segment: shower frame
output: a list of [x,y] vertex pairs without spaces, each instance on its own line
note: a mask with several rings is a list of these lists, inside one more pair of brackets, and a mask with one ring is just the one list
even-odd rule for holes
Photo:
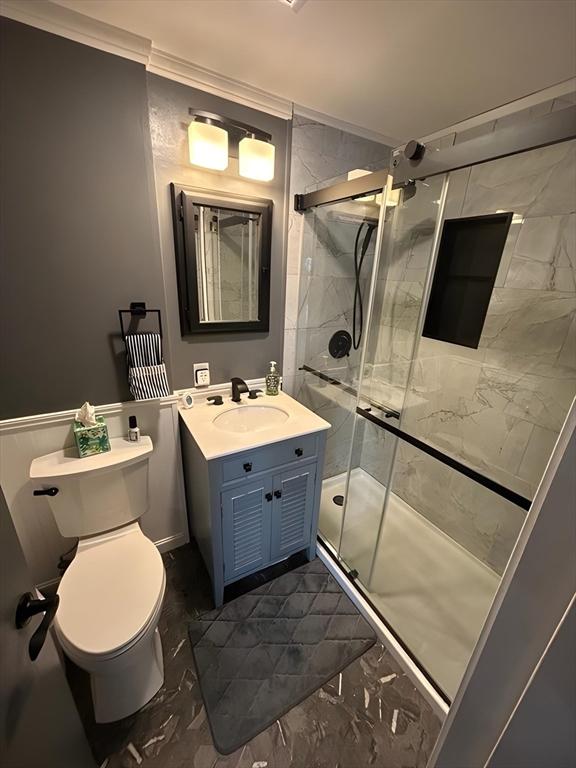
[[[303,214],[310,209],[382,192],[385,199],[388,189],[400,189],[432,176],[445,175],[441,203],[439,208],[414,342],[415,345],[421,333],[435,267],[450,172],[571,140],[576,138],[576,106],[550,113],[526,123],[497,129],[486,135],[430,153],[423,151],[418,158],[408,158],[401,147],[393,152],[392,167],[304,194],[296,194],[294,198],[294,211]],[[388,423],[389,418],[401,416],[397,411],[377,406],[383,411],[385,420],[370,412],[370,399],[362,395],[362,379],[356,389],[307,365],[302,365],[302,370],[346,391],[356,397],[355,414],[365,419],[399,439],[408,443],[454,470],[526,511],[530,510],[531,500],[401,429]],[[338,549],[319,534],[319,541],[341,571],[371,608],[446,705],[450,706],[451,700],[425,668],[371,599],[365,588],[357,582],[358,573],[348,567],[342,556],[342,535],[346,513],[346,500],[343,511]],[[374,301],[375,283],[384,239],[386,200],[382,199],[375,256],[372,272],[366,324],[370,328]],[[351,438],[345,495],[347,501],[355,433],[355,426]],[[377,539],[380,535],[390,489],[387,488]],[[367,340],[367,334],[362,344],[360,371],[364,368]],[[369,404],[368,408],[360,406],[361,399]],[[375,563],[372,559],[370,578]]]

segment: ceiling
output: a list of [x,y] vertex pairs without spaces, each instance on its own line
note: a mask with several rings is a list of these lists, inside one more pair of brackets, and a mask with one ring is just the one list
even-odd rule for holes
[[277,0],[57,0],[58,4],[153,40],[155,47],[226,76],[280,96],[308,108],[401,141],[416,136],[424,136],[459,121],[573,77],[576,73],[576,3],[572,0],[305,0],[296,12]]

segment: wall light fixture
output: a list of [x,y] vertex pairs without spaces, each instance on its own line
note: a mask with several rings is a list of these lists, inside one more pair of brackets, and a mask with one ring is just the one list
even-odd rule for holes
[[228,167],[229,139],[238,146],[239,174],[243,177],[260,181],[271,181],[274,177],[275,148],[271,141],[271,135],[249,125],[212,113],[189,109],[192,120],[188,128],[190,162],[194,165],[214,170],[224,170]]
[[195,165],[213,170],[225,170],[228,165],[228,134],[226,130],[214,124],[207,122],[193,121],[189,124],[188,131],[189,153],[190,163]]

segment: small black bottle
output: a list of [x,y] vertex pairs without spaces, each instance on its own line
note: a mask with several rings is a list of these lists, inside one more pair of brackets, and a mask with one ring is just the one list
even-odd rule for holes
[[129,416],[129,421],[128,440],[134,442],[138,442],[140,438],[140,431],[137,425],[137,420],[134,415]]

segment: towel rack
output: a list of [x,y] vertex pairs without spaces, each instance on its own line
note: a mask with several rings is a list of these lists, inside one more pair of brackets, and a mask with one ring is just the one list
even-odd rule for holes
[[153,313],[157,315],[158,325],[158,329],[161,339],[163,335],[162,329],[161,312],[159,309],[155,309],[147,308],[145,302],[130,302],[130,309],[118,309],[121,332],[123,340],[126,341],[126,332],[124,327],[123,316],[128,314],[133,318],[145,318],[149,313]]

